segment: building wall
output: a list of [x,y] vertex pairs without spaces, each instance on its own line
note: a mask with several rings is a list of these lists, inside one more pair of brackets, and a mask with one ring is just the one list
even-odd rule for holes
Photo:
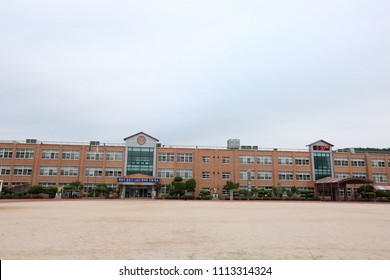
[[[270,187],[274,186],[308,188],[314,188],[312,169],[312,158],[309,151],[256,150],[240,150],[170,147],[161,146],[156,148],[156,177],[161,170],[170,170],[171,172],[167,178],[161,176],[161,182],[164,186],[170,183],[176,175],[191,175],[197,182],[196,194],[206,187],[212,191],[215,187],[220,195],[227,180],[240,183],[242,187],[248,186],[247,171],[254,171],[254,176],[250,181],[252,187]],[[105,183],[112,186],[116,186],[116,178],[125,176],[124,171],[125,157],[125,145],[107,145],[91,146],[87,144],[68,144],[44,143],[32,144],[12,142],[1,142],[0,147],[0,167],[4,170],[9,166],[9,174],[0,174],[0,180],[4,181],[5,186],[27,183],[31,185],[44,184],[62,185],[75,181],[80,181],[88,187],[98,183]],[[362,176],[375,181],[377,185],[388,185],[390,172],[390,154],[364,154],[333,152],[333,164],[335,176],[340,177]],[[79,159],[64,159],[63,154],[67,151],[79,151]],[[72,167],[77,168],[77,176],[70,176],[66,174],[61,174],[61,170]],[[174,161],[160,161],[159,154],[174,154]],[[113,152],[123,153],[120,160],[108,160],[107,155]],[[47,170],[46,175],[41,174],[41,168],[55,167],[57,171],[54,176]],[[106,172],[115,168],[121,171],[121,176],[106,176]],[[12,158],[4,158],[4,149],[12,149]],[[272,162],[265,164],[257,160],[264,156],[270,158]],[[24,158],[30,149],[35,155],[31,158]],[[265,173],[272,178],[262,180],[260,175]],[[91,176],[86,176],[86,171],[92,168],[98,169],[90,172]],[[27,171],[19,167],[31,167],[31,175],[28,169]],[[358,159],[363,160],[364,165],[356,163]],[[93,159],[96,153],[100,154],[100,158]],[[46,151],[46,159],[42,156]],[[88,155],[93,157],[87,160]],[[310,160],[308,165],[305,159]]]

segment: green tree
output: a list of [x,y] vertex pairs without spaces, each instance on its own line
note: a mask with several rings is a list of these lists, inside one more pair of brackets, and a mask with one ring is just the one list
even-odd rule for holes
[[357,193],[364,199],[369,200],[367,201],[374,199],[375,197],[375,190],[373,186],[371,185],[363,185],[357,189]]
[[230,190],[239,189],[239,183],[236,183],[230,180],[227,180],[225,185],[223,187],[224,190],[228,192],[230,192]]
[[27,194],[39,194],[44,193],[44,187],[42,186],[37,185],[35,186],[31,186],[33,187],[29,188],[27,192],[29,193]]
[[189,180],[185,182],[185,190],[189,192],[193,192],[192,193],[195,191],[196,187],[196,180],[193,178],[189,179]]

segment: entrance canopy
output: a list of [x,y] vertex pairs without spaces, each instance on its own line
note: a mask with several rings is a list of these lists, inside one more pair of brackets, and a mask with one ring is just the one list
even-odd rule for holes
[[[347,191],[347,184],[373,184],[374,182],[370,180],[362,178],[351,177],[347,178],[341,178],[327,177],[315,181],[315,190],[316,194],[323,198],[324,201],[326,197],[333,201],[336,200],[348,200]],[[342,198],[340,195],[340,191],[343,191],[344,196]]]

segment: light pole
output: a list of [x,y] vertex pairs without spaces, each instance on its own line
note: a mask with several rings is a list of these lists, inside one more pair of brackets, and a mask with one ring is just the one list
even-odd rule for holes
[[1,198],[1,194],[3,185],[3,180],[0,180],[0,196]]
[[251,182],[252,184],[251,179],[251,173],[250,169],[247,173],[247,181],[248,181],[247,183],[248,187],[247,185],[248,189],[248,201],[251,194],[251,188],[252,190]]

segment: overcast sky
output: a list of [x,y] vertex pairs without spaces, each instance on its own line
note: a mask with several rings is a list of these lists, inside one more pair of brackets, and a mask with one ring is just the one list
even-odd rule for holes
[[390,1],[386,0],[193,0],[105,0],[2,0],[0,8],[0,140],[19,140],[34,138],[43,141],[82,141],[99,140],[106,143],[122,143],[124,137],[143,131],[159,139],[162,144],[212,146],[226,146],[226,141],[231,138],[241,139],[241,145],[255,145],[266,148],[301,148],[321,138],[339,147],[390,147]]

